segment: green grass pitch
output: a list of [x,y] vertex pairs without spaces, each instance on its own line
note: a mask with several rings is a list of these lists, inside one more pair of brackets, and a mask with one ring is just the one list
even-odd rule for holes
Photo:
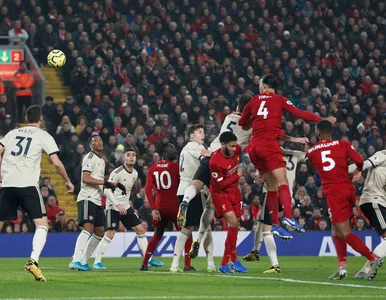
[[[360,269],[366,259],[349,257],[348,262],[349,276],[342,281],[332,281],[327,278],[336,269],[336,258],[324,257],[280,257],[282,274],[261,274],[270,267],[266,257],[262,257],[260,262],[243,262],[249,269],[249,273],[228,275],[217,273],[207,274],[206,269],[206,261],[202,258],[194,259],[192,263],[199,271],[194,273],[170,274],[169,270],[171,258],[158,259],[166,264],[161,268],[153,268],[148,272],[138,272],[141,258],[106,258],[103,262],[108,269],[103,271],[93,271],[87,272],[71,271],[67,268],[71,259],[55,258],[44,258],[40,259],[40,265],[48,282],[35,282],[30,274],[22,269],[27,259],[0,259],[0,298],[19,299],[122,299],[252,299],[386,299],[386,272],[383,266],[374,281],[366,281],[356,280],[352,277],[356,271]],[[221,259],[216,258],[216,264]]]

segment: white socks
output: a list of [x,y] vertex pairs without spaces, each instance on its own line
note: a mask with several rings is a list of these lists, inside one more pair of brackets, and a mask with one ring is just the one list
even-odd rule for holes
[[40,255],[45,245],[47,237],[48,229],[47,227],[43,226],[37,226],[33,239],[32,244],[32,250],[31,255],[30,257],[37,263],[38,263]]
[[137,235],[137,242],[139,247],[141,251],[143,256],[145,256],[147,247],[148,245],[148,241],[146,237],[146,234],[141,234],[143,235]]
[[260,251],[261,246],[262,244],[263,238],[262,227],[263,227],[261,222],[257,221],[256,228],[256,230],[254,234],[254,244],[253,251]]
[[386,238],[382,238],[381,243],[374,249],[373,253],[379,257],[384,258],[386,255]]
[[263,232],[263,237],[266,248],[267,254],[271,262],[272,266],[274,266],[278,265],[278,262],[276,250],[276,246],[273,235],[271,232]]
[[212,208],[205,208],[202,214],[200,221],[200,226],[198,232],[198,240],[201,241],[203,240],[203,237],[214,217],[214,212]]
[[82,230],[77,239],[74,251],[73,258],[72,262],[76,262],[80,261],[88,240],[90,237],[90,233],[84,230]]
[[81,258],[81,263],[82,265],[86,264],[88,260],[91,256],[95,250],[102,239],[102,237],[97,236],[94,234],[93,234],[86,244],[83,254]]
[[102,259],[103,254],[104,254],[108,247],[111,242],[111,241],[108,237],[104,236],[100,243],[95,259],[94,264],[100,263]]
[[182,231],[181,231],[178,237],[175,245],[173,258],[171,267],[172,266],[174,268],[178,268],[179,266],[179,260],[181,256],[185,246],[185,244],[190,235]]
[[213,255],[214,255],[214,245],[213,241],[212,230],[209,228],[208,228],[205,235],[204,236],[204,241],[203,245],[205,253],[206,253],[208,266],[213,268],[215,267]]
[[183,201],[186,201],[188,204],[198,193],[197,188],[193,185],[189,185],[191,186],[187,187],[184,193],[184,196]]

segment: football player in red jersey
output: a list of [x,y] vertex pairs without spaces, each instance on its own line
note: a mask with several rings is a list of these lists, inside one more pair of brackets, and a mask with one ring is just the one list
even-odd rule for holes
[[[177,190],[180,182],[179,169],[179,164],[173,161],[177,159],[178,154],[174,145],[169,143],[161,146],[160,153],[164,159],[152,165],[148,172],[145,189],[146,196],[148,199],[152,210],[152,214],[156,229],[154,235],[150,240],[140,268],[141,271],[147,271],[148,262],[163,236],[164,232],[170,221],[174,223],[175,227],[179,229],[177,222],[177,215],[179,206],[177,196]],[[156,198],[154,202],[153,192],[155,190]]]
[[331,140],[332,124],[325,119],[317,124],[317,134],[319,138],[319,142],[310,148],[307,152],[307,157],[321,177],[323,194],[327,199],[329,209],[329,213],[333,226],[333,237],[335,242],[338,259],[338,268],[329,278],[337,280],[347,276],[346,262],[347,248],[347,244],[364,256],[370,261],[371,278],[374,278],[377,271],[380,258],[371,252],[360,238],[351,232],[349,220],[353,215],[353,207],[355,204],[355,188],[350,180],[348,172],[348,159],[351,159],[357,165],[356,173],[356,177],[360,176],[363,166],[364,161],[361,155],[357,153],[349,142],[342,140]]
[[[242,214],[242,197],[238,187],[238,180],[242,174],[242,170],[237,168],[240,160],[241,148],[238,144],[236,135],[231,132],[223,132],[220,137],[221,148],[214,152],[210,160],[209,164],[211,176],[210,191],[215,209],[218,217],[224,217],[228,224],[228,230],[224,253],[221,264],[218,271],[222,273],[233,273],[233,270],[237,272],[247,272],[247,268],[241,265],[237,258],[236,250],[239,219]],[[232,261],[228,266],[229,259]]]
[[[292,214],[291,196],[286,173],[286,165],[278,139],[285,135],[281,128],[284,110],[297,117],[307,121],[317,122],[323,119],[318,116],[298,109],[285,97],[275,94],[275,89],[279,87],[279,81],[274,75],[268,74],[263,77],[260,81],[260,94],[251,99],[244,109],[243,114],[237,123],[246,130],[252,126],[252,138],[246,150],[250,157],[252,162],[265,179],[268,191],[267,196],[267,201],[268,209],[276,214],[278,210],[277,193],[279,193],[279,199],[282,206],[284,215],[283,224],[299,232],[304,232],[304,229],[293,219]],[[327,118],[335,124],[336,118]],[[271,218],[276,219],[275,214]]]

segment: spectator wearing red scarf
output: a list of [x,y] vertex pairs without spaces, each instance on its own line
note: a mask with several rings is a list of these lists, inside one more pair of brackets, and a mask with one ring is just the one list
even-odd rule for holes
[[46,205],[47,219],[51,222],[49,223],[54,224],[56,220],[56,216],[59,211],[65,211],[57,204],[57,200],[55,196],[56,195],[50,195],[48,198],[48,200]]
[[10,42],[8,42],[12,45],[17,45],[24,44],[27,40],[29,37],[28,33],[23,29],[22,29],[21,25],[22,25],[20,20],[16,20],[14,24],[14,28],[9,30],[8,33],[9,39],[10,37]]

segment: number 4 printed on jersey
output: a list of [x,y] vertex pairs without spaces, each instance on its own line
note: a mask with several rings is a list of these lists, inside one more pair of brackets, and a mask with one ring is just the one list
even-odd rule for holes
[[269,113],[267,108],[265,107],[266,101],[262,101],[258,110],[257,115],[259,116],[263,116],[265,120],[266,118],[267,120],[268,114]]

